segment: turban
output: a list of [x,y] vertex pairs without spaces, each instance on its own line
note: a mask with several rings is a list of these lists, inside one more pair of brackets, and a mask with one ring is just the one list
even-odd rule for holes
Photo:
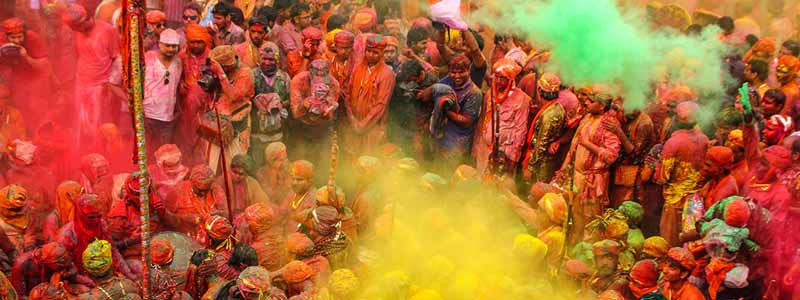
[[174,256],[174,250],[169,240],[161,237],[156,237],[151,240],[150,247],[150,251],[152,258],[152,263],[159,266],[169,265],[173,260]]
[[453,180],[459,182],[468,181],[466,180],[476,179],[480,178],[480,174],[477,169],[471,166],[462,164],[457,167],[455,171],[453,176]]
[[287,149],[285,144],[281,142],[273,142],[268,144],[264,152],[265,158],[267,161],[271,161],[280,158],[286,157]]
[[691,252],[685,248],[677,247],[669,249],[666,255],[669,260],[677,264],[681,267],[690,272],[695,269],[696,265],[695,259]]
[[745,227],[747,224],[750,217],[750,209],[747,203],[741,198],[737,198],[728,203],[725,210],[724,216],[724,220],[727,225],[735,227]]
[[379,165],[379,161],[377,158],[370,156],[360,156],[357,160],[356,165],[356,169],[359,174],[369,176],[374,175],[377,170]]
[[28,224],[28,219],[27,215],[23,210],[25,206],[27,198],[27,191],[21,186],[14,184],[10,184],[0,190],[0,217],[7,223],[19,229],[26,229]]
[[323,36],[323,33],[318,29],[314,27],[309,26],[302,30],[301,34],[302,34],[303,39],[318,40],[322,40]]
[[305,253],[314,247],[314,243],[309,237],[304,234],[296,232],[289,235],[287,239],[287,249],[290,253],[295,254],[303,254]]
[[323,225],[327,225],[332,226],[339,222],[340,218],[338,210],[332,206],[323,205],[318,207],[314,209],[312,213],[314,220],[317,224]]
[[[800,59],[794,56],[790,55],[784,55],[779,58],[778,63],[778,72],[787,72],[792,74],[797,73],[800,68]],[[785,71],[781,70],[782,66],[787,69]]]
[[22,20],[16,17],[11,18],[7,19],[6,20],[2,22],[2,24],[5,34],[14,34],[23,33],[24,31],[24,24]]
[[619,255],[622,251],[622,247],[620,243],[613,240],[606,239],[592,244],[592,253],[596,256]]
[[87,13],[85,8],[81,5],[72,3],[73,4],[68,4],[62,15],[62,21],[69,26],[73,26],[77,25],[81,22],[87,18]]
[[659,271],[658,264],[655,260],[650,259],[646,259],[640,261],[636,263],[630,271],[630,278],[634,281],[639,285],[643,287],[656,287],[659,275]]
[[644,210],[641,204],[631,201],[624,201],[617,209],[617,211],[623,214],[627,219],[629,224],[636,225],[640,224],[643,218],[644,214]]
[[548,251],[548,246],[541,240],[528,234],[518,234],[514,239],[513,246],[512,250],[514,254],[531,260],[535,260],[534,262],[538,263],[544,258]]
[[51,265],[56,264],[60,259],[64,258],[68,258],[68,253],[65,247],[59,243],[55,242],[51,242],[44,245],[38,251],[38,256],[37,254],[38,261],[44,264]]
[[362,8],[357,11],[353,16],[351,21],[354,28],[362,32],[368,31],[374,28],[377,22],[377,15],[374,9],[370,8]]
[[627,218],[622,213],[612,209],[607,209],[602,216],[597,217],[586,225],[584,229],[593,234],[599,235],[599,238],[603,238],[615,240],[625,240],[630,229],[627,223]]
[[212,38],[207,29],[201,25],[195,24],[190,24],[185,27],[185,32],[187,41],[201,41],[205,42],[208,48],[211,44]]
[[470,60],[466,55],[462,53],[457,55],[450,60],[449,65],[449,70],[452,72],[466,72],[470,70],[471,61]]
[[192,168],[191,172],[189,177],[192,182],[198,181],[202,181],[213,180],[214,176],[213,171],[205,164],[199,164]]
[[60,300],[67,299],[64,289],[49,283],[50,282],[46,282],[37,285],[30,291],[28,300]]
[[765,37],[760,39],[754,44],[750,50],[751,51],[755,52],[755,51],[768,53],[770,55],[776,52],[776,43],[773,37]]
[[353,33],[350,32],[345,30],[344,30],[337,32],[334,36],[334,43],[336,47],[349,47],[353,46],[354,41],[354,37]]
[[578,259],[570,259],[565,264],[565,269],[567,273],[574,277],[588,276],[591,272],[587,265],[582,261]]
[[164,144],[157,149],[154,154],[157,164],[162,168],[168,169],[172,169],[180,166],[180,162],[182,157],[182,154],[179,148],[174,144]]
[[243,270],[239,275],[236,281],[236,285],[240,291],[250,294],[257,294],[259,295],[258,299],[262,299],[262,295],[268,294],[271,287],[270,274],[268,270],[261,266],[250,266]]
[[355,292],[359,285],[359,280],[353,272],[349,269],[338,269],[331,274],[329,280],[328,287],[332,294],[339,297],[345,297],[350,295]]
[[317,200],[318,205],[325,206],[331,206],[338,209],[344,207],[346,201],[346,197],[341,187],[335,186],[335,193],[334,197],[330,197],[329,194],[330,188],[327,186],[323,186],[318,188],[315,195]]
[[624,300],[625,298],[616,290],[606,290],[599,294],[597,298],[599,300]]
[[399,160],[396,165],[397,168],[404,171],[415,171],[419,169],[419,164],[415,159],[408,157],[406,157]]
[[146,17],[146,22],[149,24],[154,24],[162,22],[166,20],[166,14],[163,12],[159,10],[151,10],[147,12]]
[[306,263],[302,261],[294,260],[286,265],[284,268],[283,277],[288,283],[293,284],[300,283],[311,278],[314,274],[313,270]]
[[765,149],[762,154],[764,158],[768,161],[770,165],[780,170],[784,170],[791,166],[792,161],[791,158],[791,151],[779,145],[774,145]]
[[387,35],[385,35],[384,38],[387,44],[387,46],[391,46],[395,47],[396,50],[399,50],[400,46],[400,44],[397,38],[393,36]]
[[665,256],[669,249],[669,244],[663,237],[657,236],[653,236],[645,239],[643,247],[642,252],[650,256],[655,258],[659,258]]
[[708,149],[706,153],[706,159],[712,161],[714,165],[717,165],[725,169],[730,169],[731,165],[734,161],[734,156],[733,152],[730,148],[722,146],[713,146]]
[[675,109],[676,114],[679,119],[693,121],[695,112],[699,109],[698,104],[693,101],[685,101],[678,104]]
[[735,146],[740,147],[744,147],[743,135],[743,131],[740,129],[735,129],[731,131],[730,131],[728,135],[728,142]]
[[231,168],[236,167],[241,168],[248,174],[252,174],[255,170],[255,163],[252,158],[248,155],[244,154],[238,154],[233,157],[230,164]]
[[250,231],[254,234],[257,234],[263,232],[272,228],[274,216],[274,212],[272,208],[266,204],[260,203],[256,203],[246,208],[244,212],[244,219],[247,223]]
[[180,37],[177,32],[173,29],[170,28],[166,28],[159,36],[159,42],[164,44],[171,45],[179,45],[180,43]]
[[553,193],[547,193],[542,196],[538,202],[538,207],[544,211],[552,223],[561,225],[566,218],[567,210],[567,205],[565,200],[561,194]]
[[512,80],[514,80],[519,73],[520,73],[522,68],[514,61],[510,59],[506,58],[501,58],[492,66],[493,74],[502,76]]
[[531,186],[529,193],[529,201],[533,202],[537,202],[547,193],[559,193],[559,189],[547,183],[541,182],[537,182]]
[[793,128],[793,123],[791,118],[787,116],[777,114],[771,116],[768,121],[769,122],[774,124],[780,126],[781,129],[783,129],[783,135],[786,135],[790,133],[792,128]]
[[236,54],[232,46],[228,45],[222,45],[218,46],[211,50],[209,57],[223,66],[232,66],[236,64]]
[[337,28],[330,31],[325,34],[325,42],[328,47],[328,48],[332,48],[334,44],[335,40],[335,36],[337,33],[342,31],[342,30]]
[[557,75],[550,73],[545,73],[539,78],[538,85],[541,90],[547,92],[558,92],[561,88],[562,83],[560,79]]
[[437,174],[431,173],[429,172],[424,174],[421,178],[421,182],[422,186],[427,188],[431,190],[437,190],[444,187],[448,184],[446,180]]
[[74,215],[75,199],[84,193],[84,188],[78,183],[74,181],[63,181],[57,188],[57,199],[56,208],[60,219],[64,224],[74,220]]
[[205,228],[208,233],[209,237],[210,237],[216,240],[224,240],[230,237],[233,233],[233,228],[230,222],[227,218],[219,216],[211,216],[206,222],[206,226]]
[[679,103],[688,101],[692,101],[696,99],[694,92],[689,88],[683,85],[679,85],[668,90],[665,95],[660,98],[664,104],[673,103]]
[[83,252],[82,258],[84,267],[90,274],[99,275],[104,273],[110,269],[112,265],[112,248],[110,243],[105,240],[96,240],[91,242]]
[[314,167],[312,163],[308,161],[304,160],[299,160],[294,162],[293,162],[290,169],[290,173],[292,177],[298,177],[308,179],[312,178],[314,174]]
[[366,42],[366,48],[369,49],[373,49],[384,50],[387,45],[387,43],[385,39],[382,35],[376,35],[372,34],[367,37]]
[[414,294],[409,300],[441,300],[443,299],[441,295],[436,291],[431,289],[424,289]]

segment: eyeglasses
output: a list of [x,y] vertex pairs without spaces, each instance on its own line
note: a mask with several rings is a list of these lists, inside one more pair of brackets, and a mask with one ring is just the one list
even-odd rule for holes
[[167,70],[164,75],[164,79],[163,83],[164,85],[168,85],[170,81],[169,80],[170,72]]
[[183,19],[186,20],[196,20],[200,17],[197,15],[183,15]]

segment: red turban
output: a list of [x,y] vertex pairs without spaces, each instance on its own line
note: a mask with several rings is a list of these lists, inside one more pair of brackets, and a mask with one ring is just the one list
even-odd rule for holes
[[154,24],[162,22],[166,20],[166,16],[165,13],[159,10],[152,10],[146,13],[146,22],[150,24]]
[[784,170],[791,166],[792,161],[791,158],[791,151],[782,146],[778,145],[774,145],[765,149],[762,154],[764,158],[768,161],[770,165],[780,170]]
[[173,260],[174,256],[174,250],[169,240],[159,237],[151,240],[150,246],[150,250],[152,259],[152,263],[156,265],[161,266],[170,264]]
[[212,38],[207,29],[201,25],[195,24],[190,24],[185,27],[185,32],[187,41],[201,41],[205,42],[207,47],[210,47]]
[[676,263],[687,271],[691,272],[696,266],[696,262],[694,257],[690,251],[684,248],[679,247],[675,247],[670,249],[667,253],[667,258],[673,262]]
[[15,18],[10,18],[3,21],[2,25],[6,34],[14,34],[23,33],[24,31],[24,24],[22,20],[20,18],[14,17]]
[[313,177],[314,171],[314,167],[312,163],[308,161],[304,160],[300,160],[293,162],[291,166],[290,171],[291,176],[295,177],[299,177],[308,179]]
[[384,37],[388,46],[392,46],[399,50],[400,46],[400,44],[397,38],[393,36],[387,35],[384,36]]
[[707,150],[706,159],[721,167],[729,170],[734,161],[734,156],[733,152],[730,148],[722,146],[713,146]]
[[588,276],[592,273],[591,272],[587,265],[582,261],[578,259],[571,259],[565,263],[565,268],[567,273],[575,277]]
[[743,199],[739,198],[733,200],[729,202],[725,210],[724,219],[725,223],[730,226],[737,227],[745,227],[747,224],[750,217],[750,209],[747,203]]
[[771,116],[768,121],[770,123],[774,123],[772,124],[776,125],[781,127],[783,131],[782,137],[788,135],[793,127],[793,123],[791,117],[779,114],[776,114]]
[[210,238],[217,240],[225,240],[233,234],[233,227],[228,219],[220,216],[211,216],[206,222],[206,229]]
[[495,75],[500,75],[509,79],[514,80],[519,73],[520,73],[522,68],[513,60],[506,58],[502,58],[497,61],[493,66],[492,70]]
[[452,72],[464,72],[469,71],[471,62],[469,58],[469,57],[462,53],[457,55],[450,60],[449,65],[449,70]]
[[[636,263],[630,271],[630,277],[634,282],[631,283],[632,289],[635,293],[637,289],[657,287],[657,283],[659,275],[658,263],[654,260],[650,259],[646,259]],[[641,297],[643,294],[637,295],[637,298]]]
[[559,190],[555,187],[547,183],[541,182],[537,182],[531,186],[528,199],[533,203],[537,202],[547,193],[559,193]]
[[272,228],[273,223],[274,215],[273,209],[267,205],[262,203],[256,203],[246,208],[244,214],[244,219],[247,223],[251,233],[256,234],[263,232]]
[[380,50],[384,50],[387,45],[387,43],[385,39],[382,35],[376,35],[372,34],[367,37],[366,44],[366,48],[369,49],[371,48]]
[[55,264],[61,259],[68,255],[66,248],[60,244],[56,242],[52,242],[44,245],[34,254],[39,262],[49,265]]
[[310,278],[314,274],[312,268],[304,262],[295,260],[286,265],[284,268],[283,276],[286,281],[291,284],[300,283]]
[[538,85],[541,90],[545,92],[558,92],[561,88],[561,82],[560,78],[556,75],[551,73],[545,73],[539,78]]
[[250,266],[243,270],[239,275],[236,281],[236,284],[240,291],[250,294],[257,294],[259,295],[258,299],[261,299],[263,294],[268,296],[263,298],[269,298],[269,291],[271,286],[270,275],[269,271],[263,267],[259,266]]
[[302,254],[313,248],[314,244],[312,240],[306,235],[301,233],[296,232],[289,235],[287,241],[287,249],[290,253],[295,254]]
[[334,44],[338,47],[348,47],[353,46],[354,40],[354,34],[348,31],[344,30],[343,31],[337,32],[334,37]]
[[302,30],[301,34],[302,32],[303,39],[320,40],[322,40],[323,36],[323,34],[319,29],[310,26]]

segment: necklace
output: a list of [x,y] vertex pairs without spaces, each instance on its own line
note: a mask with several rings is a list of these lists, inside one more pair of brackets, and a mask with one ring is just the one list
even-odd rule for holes
[[291,205],[293,209],[297,209],[301,203],[302,203],[305,198],[310,192],[310,191],[305,192],[300,198],[297,199],[292,201]]

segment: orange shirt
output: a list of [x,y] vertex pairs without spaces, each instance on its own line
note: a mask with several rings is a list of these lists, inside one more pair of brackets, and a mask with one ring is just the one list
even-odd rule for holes
[[685,280],[682,287],[676,292],[671,289],[669,281],[663,284],[662,289],[664,296],[669,300],[704,300],[706,299],[702,292],[696,287],[692,284]]

